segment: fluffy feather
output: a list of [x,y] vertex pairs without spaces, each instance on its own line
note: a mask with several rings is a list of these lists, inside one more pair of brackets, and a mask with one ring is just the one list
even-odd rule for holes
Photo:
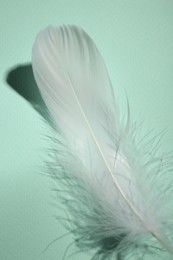
[[50,113],[57,127],[57,132],[61,138],[56,138],[55,163],[49,168],[65,191],[61,198],[68,208],[70,229],[74,235],[76,243],[81,250],[95,250],[95,254],[92,259],[110,259],[113,255],[119,259],[123,259],[128,255],[136,253],[138,257],[146,252],[158,248],[168,251],[172,254],[173,250],[168,239],[169,235],[170,215],[167,195],[166,184],[162,183],[165,175],[165,171],[169,172],[171,168],[171,156],[159,158],[155,153],[157,149],[157,137],[147,142],[146,138],[138,140],[137,126],[131,123],[129,113],[127,117],[127,122],[123,124],[115,101],[114,92],[105,66],[102,58],[91,38],[80,28],[73,26],[64,26],[57,28],[49,27],[38,34],[33,48],[32,59],[33,70],[37,84]]

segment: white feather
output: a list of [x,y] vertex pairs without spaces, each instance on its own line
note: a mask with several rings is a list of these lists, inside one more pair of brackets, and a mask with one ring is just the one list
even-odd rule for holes
[[[131,246],[144,248],[148,247],[147,242],[143,242],[143,238],[150,236],[158,240],[164,249],[172,253],[172,248],[165,234],[166,220],[168,212],[165,203],[163,193],[159,194],[155,189],[152,176],[150,176],[153,158],[148,157],[148,146],[144,149],[137,145],[136,131],[130,123],[129,114],[127,122],[124,126],[121,122],[110,80],[102,58],[95,45],[88,35],[81,29],[74,26],[64,26],[59,28],[48,27],[38,35],[33,48],[32,61],[35,78],[44,100],[57,126],[58,132],[60,132],[66,143],[66,150],[59,157],[62,161],[57,163],[63,170],[62,179],[64,174],[69,191],[75,200],[75,205],[72,211],[73,223],[80,230],[74,234],[79,239],[83,233],[83,242],[76,243],[82,248],[90,249],[95,246],[98,255],[104,259],[112,254],[123,257]],[[75,222],[75,215],[82,215],[81,213],[88,215],[88,220],[84,217],[84,221]],[[153,176],[157,175],[156,167],[154,162]],[[75,179],[77,190],[71,187]],[[81,204],[87,204],[82,206],[87,211],[81,212]],[[92,232],[92,225],[97,228]],[[107,249],[106,243],[110,244]],[[158,166],[160,161],[156,160]],[[60,152],[60,148],[56,149]]]

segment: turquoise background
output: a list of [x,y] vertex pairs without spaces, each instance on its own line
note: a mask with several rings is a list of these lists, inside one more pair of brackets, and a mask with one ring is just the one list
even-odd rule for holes
[[[46,252],[42,253],[44,249],[52,240],[66,232],[64,228],[52,217],[60,210],[55,206],[51,205],[52,199],[52,181],[40,173],[44,173],[44,160],[46,160],[49,143],[45,136],[49,130],[40,115],[33,106],[7,84],[6,80],[7,74],[14,66],[23,65],[31,61],[31,49],[37,33],[48,25],[75,24],[85,29],[93,39],[101,52],[107,65],[109,73],[117,94],[117,99],[124,114],[126,113],[125,104],[125,90],[128,95],[133,120],[144,122],[144,129],[154,129],[158,132],[166,128],[167,133],[160,148],[162,153],[172,149],[173,139],[173,101],[173,0],[99,0],[60,0],[27,0],[1,1],[0,16],[0,70],[1,74],[0,83],[0,235],[0,260],[61,260],[65,249],[72,240],[70,236],[64,238],[52,244]],[[71,259],[90,259],[84,254],[72,257]]]

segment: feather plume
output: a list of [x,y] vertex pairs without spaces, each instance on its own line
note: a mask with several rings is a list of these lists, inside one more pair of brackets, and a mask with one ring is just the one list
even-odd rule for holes
[[55,160],[50,169],[57,181],[64,189],[63,195],[59,195],[69,211],[69,223],[68,227],[73,234],[77,246],[83,251],[95,250],[92,259],[109,259],[114,256],[114,259],[123,259],[134,254],[142,259],[146,253],[161,250],[173,254],[173,249],[170,243],[171,227],[170,193],[171,189],[167,173],[171,171],[171,164],[172,156],[158,156],[157,152],[159,136],[149,140],[145,137],[140,139],[137,126],[131,122],[129,108],[126,123],[123,122],[116,103],[113,89],[103,60],[92,39],[80,28],[73,26],[64,26],[59,28],[49,27],[39,33],[33,46],[32,59],[33,72],[40,91],[57,128],[56,141],[56,148],[53,152]]

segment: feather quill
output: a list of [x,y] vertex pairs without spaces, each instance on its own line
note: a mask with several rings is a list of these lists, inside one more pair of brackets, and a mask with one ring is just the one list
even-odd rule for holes
[[[51,167],[55,177],[68,193],[60,196],[69,210],[70,228],[75,237],[75,241],[81,250],[96,250],[92,259],[108,259],[113,256],[118,259],[123,259],[134,252],[138,255],[157,248],[173,253],[173,248],[169,241],[170,211],[167,198],[168,194],[164,189],[168,184],[161,184],[165,169],[170,172],[172,156],[167,156],[160,158],[155,154],[158,138],[151,139],[149,143],[138,140],[137,127],[131,123],[129,109],[126,123],[122,123],[121,117],[115,99],[114,93],[104,61],[91,38],[81,29],[75,26],[64,26],[57,28],[49,27],[39,33],[33,46],[32,59],[33,72],[38,86],[50,113],[57,127],[57,135],[62,137],[57,139],[55,154],[56,160],[55,165]],[[159,242],[157,246],[155,241]]]

